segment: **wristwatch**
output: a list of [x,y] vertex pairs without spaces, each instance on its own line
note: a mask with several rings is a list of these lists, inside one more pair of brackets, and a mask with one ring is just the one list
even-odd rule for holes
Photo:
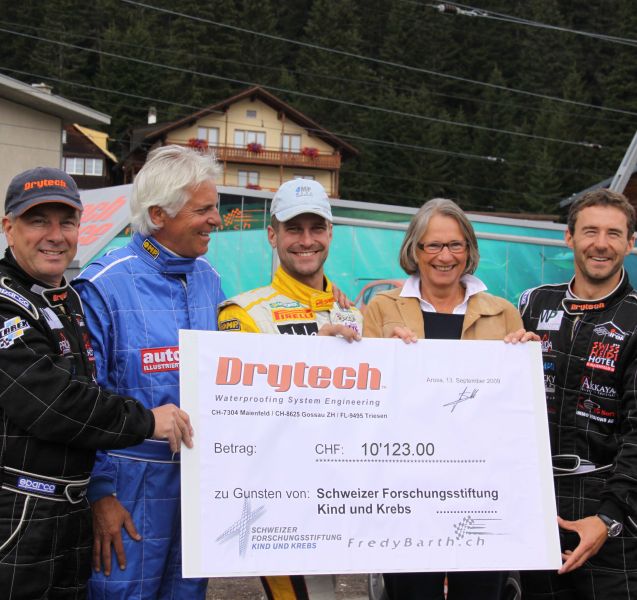
[[608,537],[617,537],[621,532],[623,528],[623,524],[617,521],[612,519],[606,515],[597,513],[599,514],[595,515],[602,520],[607,527],[608,531]]

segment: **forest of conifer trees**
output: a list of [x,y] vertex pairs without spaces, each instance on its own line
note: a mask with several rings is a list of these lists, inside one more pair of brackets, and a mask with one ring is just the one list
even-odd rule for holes
[[28,82],[46,81],[61,95],[111,115],[112,150],[120,156],[127,154],[126,131],[145,124],[149,105],[157,106],[159,121],[171,121],[258,83],[358,148],[360,156],[345,163],[341,177],[341,197],[400,205],[419,205],[428,198],[441,195],[454,198],[467,210],[554,213],[559,200],[613,175],[637,127],[637,8],[633,0],[478,0],[458,11],[439,11],[437,2],[422,0],[93,0],[24,0],[20,3],[3,1],[0,22],[0,73]]

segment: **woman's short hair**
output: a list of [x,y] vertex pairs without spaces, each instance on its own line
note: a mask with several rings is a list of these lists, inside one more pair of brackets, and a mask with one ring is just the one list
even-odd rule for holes
[[435,215],[441,215],[454,218],[458,224],[468,245],[468,257],[463,273],[473,274],[478,267],[479,255],[477,240],[473,227],[463,210],[454,201],[443,198],[435,198],[425,203],[414,216],[411,221],[400,249],[399,257],[400,265],[407,274],[412,275],[418,274],[417,244],[426,232],[431,218]]
[[171,218],[176,216],[189,199],[192,192],[197,186],[209,179],[216,181],[220,178],[221,168],[212,153],[203,153],[197,150],[176,145],[168,145],[156,149],[150,152],[146,163],[135,177],[131,200],[131,223],[133,230],[145,235],[150,235],[159,228],[150,218],[149,210],[153,205],[162,208]]

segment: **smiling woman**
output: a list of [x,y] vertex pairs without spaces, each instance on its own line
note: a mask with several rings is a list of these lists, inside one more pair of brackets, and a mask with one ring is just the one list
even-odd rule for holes
[[[507,334],[522,328],[522,321],[516,308],[506,300],[487,293],[485,284],[473,275],[478,265],[479,255],[476,236],[471,224],[459,206],[447,199],[433,199],[423,205],[411,221],[400,250],[400,265],[410,276],[401,288],[381,292],[373,297],[365,313],[363,335],[367,337],[399,337],[407,342],[417,338],[502,340]],[[500,599],[507,575],[501,572],[469,573],[456,572],[448,574],[448,600],[495,600]],[[386,589],[390,600],[432,600],[442,597],[445,573],[384,574]]]

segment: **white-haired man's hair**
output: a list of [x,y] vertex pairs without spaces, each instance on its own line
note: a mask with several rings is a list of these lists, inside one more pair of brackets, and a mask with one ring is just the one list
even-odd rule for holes
[[153,205],[162,208],[171,218],[176,216],[190,198],[190,194],[203,182],[210,179],[217,182],[221,175],[221,168],[212,153],[203,153],[197,150],[176,145],[169,145],[155,149],[149,153],[148,160],[136,176],[134,181],[131,202],[131,223],[133,230],[143,235],[150,235],[159,228],[150,218],[149,210]]

